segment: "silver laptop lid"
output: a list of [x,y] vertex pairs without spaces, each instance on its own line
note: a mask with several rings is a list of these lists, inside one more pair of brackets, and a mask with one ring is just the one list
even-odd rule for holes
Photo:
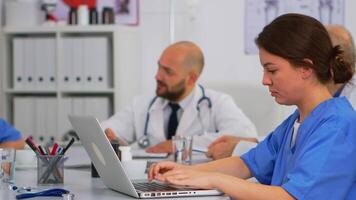
[[77,133],[83,145],[96,168],[105,185],[109,188],[129,195],[138,198],[139,196],[127,175],[117,156],[112,148],[110,143],[102,129],[99,122],[95,117],[89,116],[78,116],[70,115],[69,119],[74,129]]

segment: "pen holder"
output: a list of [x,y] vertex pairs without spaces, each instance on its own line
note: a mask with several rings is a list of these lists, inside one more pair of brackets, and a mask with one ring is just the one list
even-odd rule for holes
[[37,184],[40,185],[48,185],[59,184],[63,184],[64,178],[64,156],[62,155],[38,155],[37,158]]

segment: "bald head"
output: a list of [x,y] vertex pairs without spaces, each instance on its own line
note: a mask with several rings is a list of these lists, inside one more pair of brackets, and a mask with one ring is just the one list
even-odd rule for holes
[[204,58],[201,50],[198,46],[191,42],[184,41],[182,42],[178,42],[171,45],[164,50],[158,62],[158,69],[157,73],[155,77],[157,82],[156,94],[160,97],[165,98],[169,100],[174,102],[178,102],[183,99],[190,94],[193,90],[202,71],[204,64]]
[[178,42],[171,45],[165,49],[164,53],[171,53],[175,55],[176,57],[180,57],[182,59],[180,59],[182,66],[186,67],[188,71],[195,70],[200,74],[202,72],[204,65],[204,57],[202,51],[195,43],[187,41],[180,41],[182,42]]
[[356,58],[355,45],[352,37],[348,30],[342,26],[334,25],[327,25],[326,28],[328,32],[334,46],[339,45],[340,45],[344,53],[343,59],[348,63],[352,64],[355,67]]

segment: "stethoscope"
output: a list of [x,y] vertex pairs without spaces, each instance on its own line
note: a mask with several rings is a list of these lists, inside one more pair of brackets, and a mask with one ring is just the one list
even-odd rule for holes
[[[144,130],[144,134],[138,141],[138,143],[139,147],[144,148],[148,148],[146,147],[150,146],[150,140],[148,136],[148,127],[150,116],[150,110],[152,106],[158,97],[159,96],[155,96],[151,101],[148,107],[145,123]],[[200,112],[201,112],[200,108],[200,104],[204,101],[206,101],[210,112],[211,112],[212,104],[211,100],[210,98],[206,96],[204,87],[200,85],[199,84],[199,88],[200,88],[202,92],[202,96],[198,101],[196,107],[197,110],[199,114],[198,115],[199,120],[203,130],[204,132],[204,125],[201,119],[201,117]]]

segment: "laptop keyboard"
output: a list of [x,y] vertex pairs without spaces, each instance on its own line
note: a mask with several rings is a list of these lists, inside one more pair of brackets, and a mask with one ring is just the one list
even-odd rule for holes
[[139,190],[144,192],[159,191],[176,191],[180,189],[173,187],[172,187],[168,185],[156,183],[157,182],[144,182],[140,183],[133,183],[134,186],[136,190]]

